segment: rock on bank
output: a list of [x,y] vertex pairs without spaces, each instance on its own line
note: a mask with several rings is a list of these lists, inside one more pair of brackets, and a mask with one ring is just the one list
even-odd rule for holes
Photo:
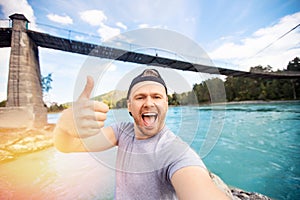
[[14,159],[22,154],[29,153],[44,149],[53,146],[53,136],[52,132],[55,125],[49,124],[41,129],[32,128],[32,129],[19,128],[21,129],[13,128],[0,128],[0,163],[3,162]]

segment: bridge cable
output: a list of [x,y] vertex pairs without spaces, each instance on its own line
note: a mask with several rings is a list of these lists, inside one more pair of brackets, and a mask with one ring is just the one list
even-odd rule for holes
[[287,32],[278,38],[274,41],[272,42],[268,45],[259,51],[255,54],[254,55],[253,57],[259,54],[265,50],[266,49],[273,45],[273,44],[284,37],[288,34],[296,29],[300,26],[300,25],[299,23],[298,25],[291,29]]
[[95,38],[100,39],[101,39],[101,37],[96,35],[86,33],[72,30],[68,29],[62,28],[56,26],[40,23],[35,23],[38,25],[45,26],[51,28],[60,30],[68,32],[68,34],[73,33],[84,35]]

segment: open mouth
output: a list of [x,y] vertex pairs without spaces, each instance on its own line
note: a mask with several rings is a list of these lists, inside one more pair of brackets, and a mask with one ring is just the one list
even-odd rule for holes
[[158,114],[156,113],[144,113],[143,115],[142,113],[142,118],[144,122],[145,126],[149,126],[153,125],[157,118]]

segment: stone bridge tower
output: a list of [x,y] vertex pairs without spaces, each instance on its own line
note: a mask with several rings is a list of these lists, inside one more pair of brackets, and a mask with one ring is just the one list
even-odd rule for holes
[[27,30],[29,21],[21,14],[14,14],[10,16],[12,22],[11,51],[9,65],[9,72],[7,93],[6,118],[10,121],[7,123],[13,123],[12,126],[21,127],[43,127],[47,122],[47,110],[44,104],[42,96],[41,74],[40,72],[38,46],[34,42],[27,34]]

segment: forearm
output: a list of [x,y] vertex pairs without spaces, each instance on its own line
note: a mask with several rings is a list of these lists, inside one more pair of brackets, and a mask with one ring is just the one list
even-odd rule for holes
[[196,200],[201,199],[210,200],[228,200],[230,199],[225,193],[218,189],[209,176],[207,171],[200,167],[194,166],[186,167],[181,169],[174,173],[172,179],[172,183],[176,191],[179,200]]
[[98,133],[92,136],[84,138],[80,138],[70,135],[65,131],[63,130],[58,126],[57,125],[54,131],[54,145],[59,151],[67,153],[72,152],[97,152],[106,150],[117,145],[117,144],[112,127],[105,127],[100,129]]
[[60,151],[65,153],[76,152],[80,152],[84,151],[81,139],[79,138],[74,137],[70,135],[66,132],[57,126],[56,126],[54,130],[54,146]]

